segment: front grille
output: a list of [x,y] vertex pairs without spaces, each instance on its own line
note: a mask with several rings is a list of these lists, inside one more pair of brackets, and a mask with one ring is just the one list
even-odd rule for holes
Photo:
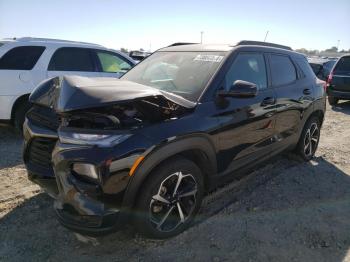
[[52,138],[48,138],[38,137],[39,138],[34,138],[30,143],[28,150],[28,161],[34,164],[48,169],[52,167],[51,160],[52,151],[53,151],[55,144],[57,140]]
[[48,128],[49,129],[55,131],[57,130],[60,124],[61,120],[60,118],[51,108],[34,105],[31,109],[27,114],[27,117],[29,120],[37,125]]

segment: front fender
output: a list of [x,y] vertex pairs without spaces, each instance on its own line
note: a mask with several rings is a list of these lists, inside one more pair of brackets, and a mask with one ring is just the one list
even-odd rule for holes
[[206,156],[209,162],[210,170],[210,174],[217,174],[217,168],[216,153],[215,148],[213,144],[208,136],[204,134],[197,135],[193,135],[174,139],[173,140],[169,139],[167,142],[154,147],[148,152],[145,158],[137,168],[130,180],[123,199],[122,207],[127,210],[131,208],[134,204],[137,198],[137,195],[143,183],[154,168],[159,165],[162,161],[182,152],[189,150],[201,150]]

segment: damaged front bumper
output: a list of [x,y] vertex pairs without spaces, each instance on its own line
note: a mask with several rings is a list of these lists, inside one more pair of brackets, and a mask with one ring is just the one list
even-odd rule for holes
[[[112,147],[99,147],[95,145],[88,145],[61,143],[56,133],[41,127],[27,119],[24,128],[25,143],[24,148],[24,159],[28,172],[29,179],[38,184],[54,197],[54,206],[58,219],[62,225],[78,233],[94,236],[107,234],[116,231],[127,222],[127,217],[122,208],[122,204],[130,179],[129,173],[134,164],[151,144],[144,136],[134,136],[128,141]],[[98,177],[94,178],[86,175],[88,169],[80,168],[84,165],[94,168]],[[39,152],[38,149],[48,149],[48,153]],[[130,145],[138,145],[137,149]],[[46,157],[44,160],[37,157]],[[77,163],[79,168],[74,168]],[[50,153],[50,146],[53,147]]]
[[[139,148],[135,150],[130,150],[130,145],[125,146],[122,144],[115,147],[103,147],[84,145],[66,144],[58,141],[52,154],[53,166],[59,192],[55,200],[54,207],[58,218],[62,225],[74,231],[82,234],[94,236],[107,234],[116,231],[127,222],[127,214],[123,211],[122,204],[130,178],[129,173],[135,161],[141,157],[143,150]],[[94,176],[88,176],[89,168],[93,170]],[[88,168],[80,168],[84,166]]]

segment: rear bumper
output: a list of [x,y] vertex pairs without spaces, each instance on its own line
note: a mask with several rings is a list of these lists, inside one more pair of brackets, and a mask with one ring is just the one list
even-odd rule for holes
[[328,90],[327,88],[327,92],[328,96],[334,97],[340,99],[350,100],[350,92],[337,91],[329,88]]

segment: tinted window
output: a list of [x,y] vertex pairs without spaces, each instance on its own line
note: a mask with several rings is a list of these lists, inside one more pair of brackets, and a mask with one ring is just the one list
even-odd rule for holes
[[257,85],[258,89],[262,89],[267,87],[267,82],[265,62],[264,58],[262,54],[247,53],[243,53],[238,55],[234,61],[225,77],[226,87],[224,87],[228,90],[236,80],[242,80],[254,83]]
[[333,60],[329,61],[325,63],[324,63],[323,67],[327,69],[329,72],[331,70],[336,62],[336,60]]
[[310,77],[315,76],[315,74],[319,73],[322,67],[318,64],[312,63],[309,64],[309,63],[306,58],[298,58],[297,60],[296,58],[297,65],[298,63],[299,68],[302,72],[303,77],[305,76]]
[[274,86],[278,86],[288,84],[296,80],[296,70],[289,57],[280,55],[271,55],[270,58],[270,62],[272,77],[272,83]]
[[1,57],[0,62],[0,69],[17,70],[31,70],[35,65],[45,49],[45,47],[39,46],[22,46],[20,47],[16,47],[10,50]]
[[108,52],[98,51],[97,50],[97,55],[99,59],[102,68],[102,72],[113,73],[121,72],[125,72],[131,68],[132,67],[127,61],[127,60],[116,54]]
[[51,59],[48,69],[50,71],[80,71],[91,72],[95,71],[95,67],[93,62],[92,55],[90,49],[82,48],[61,48],[56,51]]
[[334,70],[334,74],[349,73],[350,71],[350,56],[346,56],[348,57],[344,57],[340,58],[340,59],[336,65]]

